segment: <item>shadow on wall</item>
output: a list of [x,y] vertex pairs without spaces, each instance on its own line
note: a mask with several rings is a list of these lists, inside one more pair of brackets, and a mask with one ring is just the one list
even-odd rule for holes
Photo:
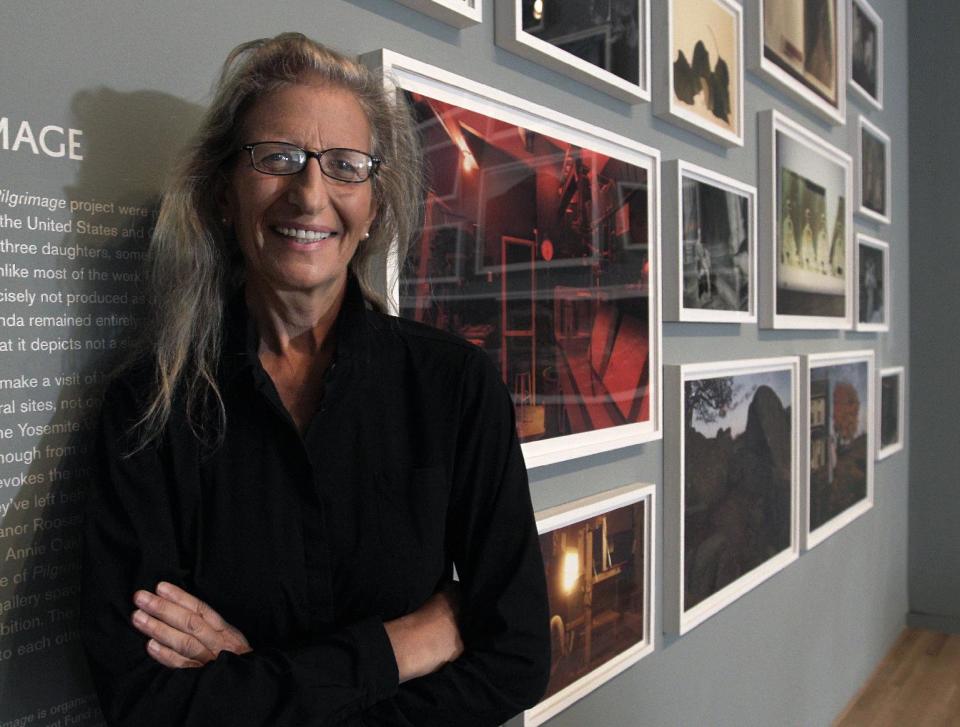
[[127,93],[101,88],[78,92],[72,103],[74,126],[83,130],[83,158],[74,183],[63,187],[66,200],[89,203],[73,212],[71,230],[52,243],[61,248],[56,262],[71,274],[55,288],[42,288],[61,298],[30,315],[68,316],[64,326],[26,329],[23,337],[77,341],[81,349],[29,354],[22,371],[6,369],[12,375],[27,374],[50,384],[20,395],[55,402],[55,410],[45,422],[28,416],[15,420],[37,426],[18,443],[24,454],[23,483],[18,486],[0,523],[0,633],[0,722],[33,716],[37,724],[101,724],[80,642],[77,606],[83,504],[96,463],[92,461],[92,438],[104,385],[125,356],[146,312],[142,262],[156,214],[160,190],[178,155],[200,120],[201,108],[176,97],[149,91]]

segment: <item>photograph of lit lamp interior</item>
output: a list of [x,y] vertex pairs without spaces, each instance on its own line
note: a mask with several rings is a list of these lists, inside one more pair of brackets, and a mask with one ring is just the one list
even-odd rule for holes
[[419,125],[428,178],[424,225],[401,270],[399,303],[401,315],[454,333],[486,350],[498,367],[514,401],[520,441],[527,442],[649,420],[649,236],[647,170],[612,157],[416,93],[405,92]]
[[644,641],[644,554],[645,500],[540,535],[548,586],[552,653],[551,676],[545,697],[546,699],[633,646]]

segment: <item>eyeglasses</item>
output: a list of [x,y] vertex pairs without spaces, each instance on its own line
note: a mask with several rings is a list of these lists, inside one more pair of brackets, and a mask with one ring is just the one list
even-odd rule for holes
[[377,173],[379,166],[384,160],[361,151],[345,148],[332,148],[319,151],[309,151],[287,142],[265,141],[243,145],[242,149],[249,151],[252,165],[259,172],[271,175],[290,175],[298,173],[303,170],[310,158],[316,158],[323,174],[335,180],[351,183],[361,183]]

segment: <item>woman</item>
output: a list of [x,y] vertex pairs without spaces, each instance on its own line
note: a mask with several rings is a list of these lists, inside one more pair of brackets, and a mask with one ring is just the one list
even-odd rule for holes
[[407,241],[418,220],[419,158],[408,112],[390,102],[379,80],[360,66],[296,33],[238,46],[228,59],[213,103],[178,178],[165,196],[151,248],[156,316],[146,354],[107,389],[98,437],[99,475],[87,506],[83,586],[84,642],[106,717],[112,725],[494,725],[536,702],[547,685],[549,641],[544,578],[512,405],[485,353],[447,334],[380,314],[375,282],[391,240]]

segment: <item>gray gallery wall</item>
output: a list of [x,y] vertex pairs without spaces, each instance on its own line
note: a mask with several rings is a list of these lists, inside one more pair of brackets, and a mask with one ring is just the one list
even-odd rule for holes
[[959,188],[956,175],[960,160],[956,120],[960,115],[960,101],[957,97],[960,50],[954,37],[960,25],[960,6],[956,2],[912,2],[909,15],[910,46],[909,77],[911,248],[911,308],[914,324],[911,333],[911,435],[917,446],[911,458],[909,577],[910,624],[960,633],[960,540],[957,523],[960,519],[960,500],[957,496],[960,459],[960,427],[949,413],[960,407],[960,390],[951,381],[960,357],[960,333],[956,311],[960,301],[953,272],[960,263],[960,235],[953,219]]
[[[0,7],[0,118],[80,130],[80,158],[0,150],[0,199],[4,189],[91,203],[114,202],[114,207],[50,213],[0,207],[0,239],[15,239],[1,215],[73,220],[72,230],[29,233],[30,238],[111,251],[139,251],[149,219],[119,205],[145,206],[155,197],[174,152],[191,131],[226,51],[242,40],[296,28],[348,52],[359,53],[386,47],[534,101],[660,149],[664,160],[681,158],[757,186],[757,112],[778,108],[836,145],[855,155],[856,114],[864,113],[892,137],[893,190],[892,225],[877,225],[855,217],[855,227],[891,243],[893,314],[887,334],[761,330],[755,325],[665,324],[663,331],[664,365],[868,348],[876,351],[878,365],[910,365],[907,13],[899,0],[872,0],[886,31],[886,103],[883,111],[870,111],[850,96],[847,126],[830,127],[748,71],[745,89],[746,146],[727,151],[652,115],[650,103],[632,107],[500,49],[493,43],[493,3],[485,0],[484,23],[460,32],[388,0],[291,0],[282,4],[245,0],[140,4],[114,0],[73,3],[38,1]],[[907,516],[908,448],[876,465],[876,507],[684,637],[668,639],[660,634],[659,592],[655,652],[555,718],[551,725],[824,725],[834,717],[864,681],[902,628],[907,610]],[[68,441],[59,433],[37,428],[20,435],[14,423],[82,423],[71,403],[87,385],[94,387],[109,364],[110,347],[123,342],[124,321],[106,318],[100,324],[80,321],[60,332],[31,329],[13,319],[0,338],[10,339],[11,353],[0,353],[0,377],[43,374],[50,382],[16,398],[54,401],[55,416],[31,411],[0,422],[14,431],[0,446],[12,459],[1,464],[4,539],[0,546],[20,548],[23,554],[0,565],[0,625],[0,722],[30,717],[38,725],[99,723],[74,637],[77,629],[69,608],[69,585],[75,582],[74,516],[84,474],[83,457],[56,449]],[[663,442],[652,443],[534,470],[531,477],[535,506],[540,509],[637,481],[657,483],[662,494]],[[63,314],[55,295],[61,290],[89,296],[73,310],[76,315],[136,312],[137,280],[111,277],[134,267],[115,253],[108,262],[60,256],[46,262],[67,278],[31,286],[47,293],[47,303],[4,302],[0,317],[35,312]],[[51,356],[30,350],[34,341],[75,340]],[[29,529],[37,512],[59,516],[59,530]],[[21,474],[53,476],[43,487],[8,480]],[[117,228],[117,236],[77,231],[81,222]],[[3,255],[0,263],[41,265],[39,253],[29,258]],[[57,609],[15,599],[51,595]],[[24,290],[25,284],[4,277],[0,292]],[[914,350],[929,363],[946,350]],[[947,235],[947,221],[931,231],[930,240]],[[917,305],[938,313],[934,300],[917,298]],[[925,423],[926,436],[935,439],[937,419]],[[923,517],[936,516],[939,505],[928,504]],[[941,609],[933,590],[923,597]],[[79,374],[78,379],[57,383],[63,374]],[[108,293],[119,297],[112,302],[95,298]],[[667,392],[664,406],[678,406]],[[932,275],[937,263],[923,258]],[[41,495],[55,492],[53,505]]]

